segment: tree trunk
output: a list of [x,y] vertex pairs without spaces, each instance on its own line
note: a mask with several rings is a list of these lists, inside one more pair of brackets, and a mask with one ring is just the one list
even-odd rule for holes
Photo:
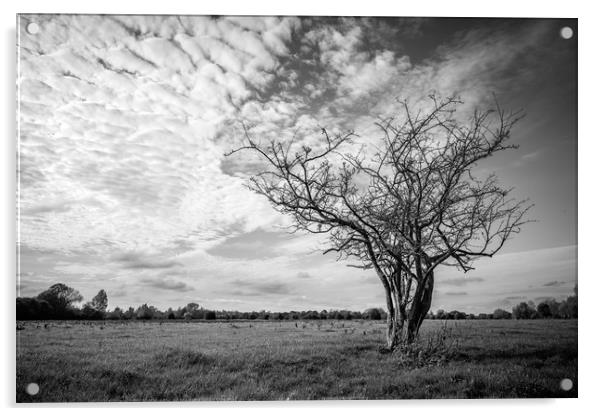
[[[405,312],[401,310],[397,294],[395,291],[387,294],[387,305],[388,309],[387,324],[387,347],[389,350],[393,350],[398,346],[403,343],[403,330],[406,318],[405,317]],[[392,298],[397,300],[390,299]]]
[[388,313],[387,320],[387,349],[393,350],[402,345],[408,345],[414,342],[424,319],[430,309],[431,305],[434,282],[434,276],[432,272],[416,287],[413,301],[408,315],[405,309],[403,300],[401,295],[396,288],[386,288],[386,300]]
[[434,275],[432,271],[417,288],[414,297],[408,322],[408,326],[406,338],[406,342],[409,344],[415,340],[423,321],[430,309],[431,305],[434,282]]

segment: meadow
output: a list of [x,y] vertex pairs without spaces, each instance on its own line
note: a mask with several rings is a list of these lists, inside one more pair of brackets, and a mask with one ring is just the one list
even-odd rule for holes
[[[378,321],[163,321],[48,321],[18,322],[16,365],[16,402],[66,402],[227,400],[395,399],[466,398],[522,398],[577,397],[577,320],[490,320],[444,321],[430,320],[424,322],[419,343],[425,347],[431,339],[445,335],[446,352],[431,360],[421,357],[409,359],[405,355],[384,352],[384,322]],[[561,379],[573,380],[573,388],[566,392],[560,388]],[[39,392],[32,396],[25,391],[30,382],[39,385]]]

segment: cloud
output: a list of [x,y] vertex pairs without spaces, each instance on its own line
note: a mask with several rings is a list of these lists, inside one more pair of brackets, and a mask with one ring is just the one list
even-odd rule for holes
[[181,292],[185,292],[192,291],[195,289],[184,282],[178,281],[168,278],[144,278],[139,281],[146,286],[158,289],[174,291]]
[[207,250],[207,253],[216,256],[235,259],[262,259],[274,257],[281,255],[282,246],[293,238],[290,234],[283,232],[269,232],[258,228],[250,232],[241,234],[228,238],[219,244]]
[[107,292],[108,298],[110,299],[114,297],[117,298],[123,298],[128,296],[128,291],[122,286],[123,287],[116,288]]
[[545,151],[544,149],[538,149],[538,150],[525,154],[521,156],[521,159],[530,161],[540,157]]
[[[74,250],[83,245],[101,247],[100,239],[110,240],[125,250],[155,250],[198,232],[205,239],[241,220],[248,230],[282,221],[262,198],[241,187],[247,176],[258,168],[251,158],[224,158],[223,154],[241,140],[241,131],[234,127],[243,119],[255,125],[252,132],[265,138],[293,138],[316,145],[320,125],[368,128],[378,114],[389,112],[402,85],[417,95],[453,76],[457,81],[489,78],[489,71],[475,72],[479,61],[493,72],[502,71],[537,41],[541,27],[527,25],[518,32],[530,42],[511,42],[516,36],[495,32],[491,37],[494,48],[482,46],[483,33],[472,33],[440,50],[438,57],[415,67],[392,40],[400,33],[417,37],[422,22],[411,20],[345,19],[310,19],[259,17],[236,17],[216,19],[199,16],[36,16],[44,30],[36,37],[28,35],[21,24],[20,151],[21,204],[33,214],[52,213],[53,221],[22,221],[22,236],[32,245]],[[84,203],[76,211],[60,201],[80,200],[94,196],[103,206]],[[500,63],[498,51],[508,47],[512,54]],[[295,38],[302,46],[294,51]],[[373,49],[380,39],[382,49]],[[64,238],[65,229],[73,230]]]
[[113,256],[112,259],[117,262],[121,263],[121,267],[128,269],[169,269],[183,265],[182,264],[173,260],[168,260],[159,258],[155,255],[144,253],[131,251]]
[[443,293],[447,296],[465,296],[469,293],[465,292],[445,292],[447,293]]
[[301,279],[307,279],[312,277],[311,274],[310,274],[306,272],[300,272],[295,276]]
[[369,103],[374,103],[375,98],[392,84],[393,79],[411,68],[410,59],[406,56],[398,56],[391,50],[374,51],[366,47],[373,34],[371,26],[379,26],[376,22],[365,19],[351,20],[341,19],[336,24],[319,26],[305,33],[302,41],[310,63],[313,58],[328,70],[321,73],[320,78],[312,79],[313,83],[306,83],[304,87],[312,99],[329,95],[329,91],[335,95],[335,106],[355,107],[353,111],[357,111],[359,105],[363,108]]
[[70,199],[59,200],[54,202],[49,202],[39,203],[35,205],[21,208],[20,214],[26,216],[36,217],[40,215],[55,213],[64,213],[78,207],[85,207],[91,209],[103,208],[104,204],[100,201],[92,197],[77,200],[77,199],[68,200]]
[[464,296],[468,295],[468,292],[445,292],[445,295],[448,296]]
[[[283,295],[292,293],[290,285],[281,282],[244,280],[240,279],[236,279],[230,285],[237,288],[229,292],[233,295],[244,296],[260,296],[279,295]],[[242,287],[242,290],[238,289]]]
[[568,282],[553,280],[555,281],[550,281],[541,285],[544,287],[548,287],[561,286],[566,284]]
[[377,54],[374,58],[366,61],[356,62],[354,65],[345,67],[345,72],[339,82],[339,95],[345,95],[354,100],[365,97],[388,87],[393,79],[400,73],[410,69],[411,65],[408,57],[397,59],[392,51],[385,51]]
[[555,300],[555,298],[554,297],[546,296],[539,296],[541,297],[536,297],[532,300],[536,303],[538,303],[546,301]]
[[444,286],[465,286],[471,283],[479,283],[484,281],[484,279],[480,277],[458,277],[460,278],[445,279],[438,282],[437,281],[437,285]]
[[[280,56],[287,53],[292,31],[299,25],[294,18],[246,19],[247,26],[265,27],[262,33],[246,29],[223,20],[200,17],[80,16],[35,16],[44,30],[36,38],[23,31],[20,60],[23,79],[19,89],[21,114],[20,151],[21,205],[27,215],[52,213],[56,221],[43,223],[26,220],[22,222],[23,236],[31,245],[73,250],[84,245],[96,245],[101,236],[121,245],[123,249],[156,249],[199,229],[211,230],[228,227],[229,223],[249,217],[252,225],[260,218],[270,221],[275,215],[254,215],[258,211],[268,211],[269,206],[219,170],[224,151],[216,139],[226,116],[236,120],[235,109],[271,81]],[[104,209],[85,202],[78,210],[69,209],[68,201],[84,199],[92,196],[105,205]],[[73,230],[69,238],[61,238],[65,229]],[[40,199],[52,202],[39,204]]]
[[54,213],[66,212],[71,209],[71,201],[59,201],[59,202],[39,204],[28,208],[22,209],[21,212],[22,215],[32,215],[56,212]]

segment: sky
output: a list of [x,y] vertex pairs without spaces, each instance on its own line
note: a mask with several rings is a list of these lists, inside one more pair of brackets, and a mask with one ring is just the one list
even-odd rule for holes
[[[478,260],[470,273],[444,267],[436,270],[433,309],[489,312],[498,307],[509,309],[518,302],[571,295],[577,279],[577,20],[563,19],[378,18],[20,15],[18,30],[18,244],[18,296],[34,296],[58,281],[74,287],[89,301],[101,288],[107,291],[110,308],[148,303],[161,308],[178,307],[194,301],[207,308],[274,311],[340,308],[358,310],[384,306],[384,292],[374,271],[350,268],[331,255],[320,254],[325,242],[313,235],[287,233],[288,219],[275,211],[263,198],[244,187],[255,166],[249,157],[227,157],[223,154],[243,143],[242,121],[259,140],[293,140],[311,145],[322,141],[321,127],[335,133],[353,130],[362,140],[378,143],[377,119],[399,115],[399,97],[418,105],[429,92],[461,95],[465,113],[491,105],[493,93],[503,108],[525,110],[526,116],[513,130],[512,141],[520,147],[479,164],[478,173],[495,173],[517,198],[529,198],[534,205],[529,215],[531,222],[493,258]],[[574,32],[570,40],[561,36],[561,28],[569,26]]]

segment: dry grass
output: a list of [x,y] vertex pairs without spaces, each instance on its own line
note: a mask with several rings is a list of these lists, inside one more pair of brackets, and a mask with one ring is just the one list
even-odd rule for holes
[[[408,355],[381,353],[384,330],[383,323],[363,321],[289,322],[253,321],[249,322],[86,322],[52,322],[47,325],[37,322],[20,323],[25,329],[17,331],[17,402],[70,401],[245,400],[456,398],[501,397],[577,397],[577,321],[460,321],[448,323],[456,344],[438,358],[436,349],[430,356],[408,362]],[[441,321],[425,321],[420,342],[426,347],[441,333]],[[563,378],[573,379],[574,388],[564,393],[558,386]],[[34,396],[27,395],[25,388],[31,381],[40,385],[40,392]]]

